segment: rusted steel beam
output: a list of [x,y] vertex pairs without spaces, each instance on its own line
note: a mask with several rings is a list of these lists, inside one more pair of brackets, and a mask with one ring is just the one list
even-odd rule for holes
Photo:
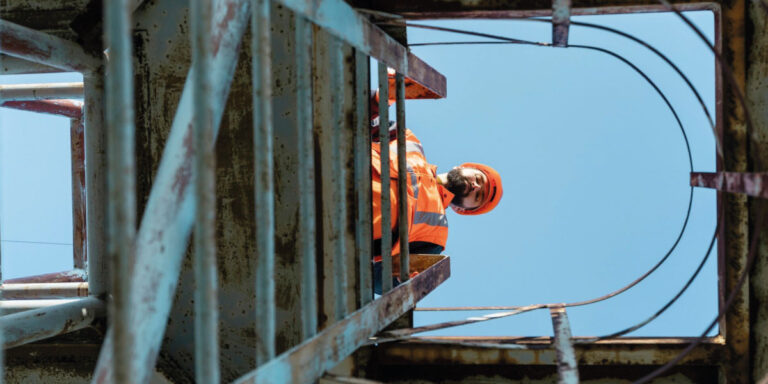
[[57,68],[33,62],[4,54],[0,54],[0,73],[4,75],[32,74],[45,73],[53,73],[64,72],[64,70]]
[[[558,363],[552,337],[510,337],[500,338],[478,337],[432,337],[430,338],[416,338],[406,341],[380,344],[366,347],[372,354],[372,360],[383,367],[392,366],[421,366],[434,364],[438,365],[465,366],[478,365],[483,366],[508,365],[554,366]],[[693,338],[631,338],[582,344],[579,337],[573,339],[576,361],[580,367],[595,366],[662,365],[673,359],[690,344]],[[681,365],[701,366],[706,365],[717,365],[725,354],[725,344],[723,339],[715,338],[701,344],[682,361]]]
[[720,191],[745,194],[749,196],[757,197],[768,198],[768,172],[756,173],[726,172],[693,172],[691,175],[691,186],[716,189]]
[[[145,365],[139,375],[134,375],[133,380],[137,382],[147,382],[157,359],[172,303],[184,254],[194,221],[192,164],[194,156],[192,144],[192,114],[194,107],[192,92],[194,73],[189,73],[184,88],[164,151],[141,222],[136,243],[136,259],[130,297],[131,321],[135,339],[135,346],[131,359]],[[211,92],[217,101],[212,107],[212,118],[215,138],[221,120],[235,69],[240,42],[250,17],[249,1],[244,0],[223,0],[215,3],[213,21],[214,31],[211,37],[215,49],[210,71],[213,75]],[[113,358],[114,333],[108,331],[96,368],[93,383],[109,383]]]
[[101,66],[102,60],[85,52],[80,46],[73,42],[66,40],[0,19],[0,52],[19,58],[41,64],[75,72],[89,73]]
[[83,83],[45,83],[43,84],[16,84],[0,85],[0,98],[3,102],[10,101],[39,100],[54,99],[74,99],[83,97]]
[[0,317],[0,326],[4,332],[4,348],[10,348],[82,329],[92,324],[95,319],[105,314],[105,305],[103,301],[93,297],[89,297],[62,304],[32,310]]
[[86,274],[84,270],[80,269],[73,269],[75,270],[43,274],[4,280],[3,282],[7,284],[17,284],[40,283],[52,283],[75,282],[84,282]]
[[86,212],[85,168],[84,122],[82,117],[72,118],[70,124],[71,171],[72,205],[73,235],[73,264],[75,268],[82,269],[86,268],[87,262]]
[[370,83],[369,79],[370,67],[370,61],[367,56],[355,49],[355,86],[356,98],[355,123],[354,168],[356,208],[355,228],[356,242],[355,252],[357,253],[359,274],[358,281],[360,290],[358,308],[369,303],[373,298],[373,283],[371,262],[372,258],[371,250],[372,232],[371,219],[372,215],[371,166],[371,158],[370,145],[371,145],[369,100],[370,94]]
[[[415,1],[403,0],[356,0],[353,4],[359,4],[365,8],[402,16],[408,19],[465,18],[499,18],[540,17],[553,16],[552,2],[547,0],[503,0],[499,1],[491,0],[419,0]],[[620,13],[647,12],[661,12],[667,9],[656,0],[572,0],[571,15],[615,14]],[[717,2],[710,2],[706,3],[695,0],[675,0],[671,1],[679,10],[713,10],[719,8]]]
[[381,289],[383,294],[392,289],[392,233],[391,228],[392,220],[397,218],[391,218],[390,175],[390,156],[389,145],[390,141],[389,132],[388,93],[389,89],[387,64],[379,61],[378,66],[379,100],[378,108],[379,112],[379,130],[380,162],[380,175],[381,191],[380,195],[381,219],[380,223],[382,268],[381,269]]
[[0,104],[3,107],[34,112],[63,116],[75,119],[81,118],[82,112],[83,102],[79,100],[59,99],[55,99],[51,100],[37,100],[15,101],[6,101]]
[[[308,2],[300,0],[280,0],[278,1],[299,14],[304,16],[328,32],[364,53],[373,57],[398,71],[427,88],[436,92],[441,96],[445,98],[444,76],[438,73],[430,67],[420,67],[416,60],[411,58],[407,49],[362,16],[342,0],[332,0],[320,2]],[[439,80],[435,84],[435,79],[442,79],[442,87]],[[412,65],[417,68],[411,70]]]
[[552,318],[554,333],[553,345],[555,349],[557,361],[558,379],[558,384],[579,384],[579,379],[578,366],[571,338],[571,331],[565,308],[564,306],[550,307],[550,313]]
[[[406,160],[406,150],[405,95],[405,81],[403,73],[396,73],[396,102],[397,162],[399,171],[397,180],[398,186],[398,218],[404,218],[408,217],[408,183],[407,179],[413,176],[407,172],[408,167]],[[398,220],[398,230],[400,245],[399,253],[400,255],[400,270],[399,277],[401,281],[405,281],[409,279],[409,250],[408,246],[409,242],[409,220]]]
[[570,23],[571,7],[571,0],[552,0],[552,25],[553,29],[552,36],[552,42],[555,47],[566,47],[568,43],[568,36]]
[[51,299],[73,297],[81,297],[88,296],[88,282],[68,282],[66,283],[41,283],[19,284],[9,284],[7,283],[0,285],[0,297],[5,300],[10,299]]
[[96,74],[84,77],[85,93],[84,121],[85,125],[84,139],[85,143],[86,223],[86,236],[88,240],[86,244],[88,259],[87,268],[89,287],[91,294],[98,296],[105,294],[108,290],[110,282],[107,253],[107,196],[108,192],[107,183],[107,155],[106,130],[104,126],[104,91],[103,74]]
[[450,276],[450,260],[446,257],[414,278],[397,287],[338,322],[334,323],[316,336],[285,352],[256,370],[238,379],[234,383],[257,383],[261,384],[284,383],[312,383],[366,342],[379,331],[414,307],[416,303]]

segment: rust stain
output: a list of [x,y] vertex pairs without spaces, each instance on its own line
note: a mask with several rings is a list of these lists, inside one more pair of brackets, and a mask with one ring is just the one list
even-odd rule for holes
[[190,123],[187,128],[183,141],[183,164],[177,169],[171,189],[176,196],[178,202],[180,202],[190,183],[192,176],[192,159],[194,155],[194,141],[192,128],[192,124]]
[[225,35],[228,28],[228,24],[235,18],[236,14],[236,2],[229,1],[226,5],[227,9],[226,13],[223,19],[218,22],[213,33],[212,49],[212,53],[214,57],[218,54],[223,36]]

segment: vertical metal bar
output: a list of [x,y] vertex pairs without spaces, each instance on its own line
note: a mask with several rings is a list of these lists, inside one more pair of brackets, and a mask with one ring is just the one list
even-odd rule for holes
[[570,327],[566,312],[564,306],[559,306],[550,308],[554,331],[554,345],[557,357],[557,365],[559,378],[558,384],[578,384],[579,380],[578,367],[574,350],[571,338],[572,338]]
[[571,0],[552,0],[552,22],[553,30],[552,35],[553,45],[557,47],[566,47],[568,43],[568,39],[571,11]]
[[360,299],[359,308],[371,302],[373,296],[371,260],[372,219],[371,204],[371,188],[370,113],[369,109],[370,87],[369,73],[370,67],[369,57],[359,50],[355,50],[356,76],[355,84],[356,88],[355,137],[354,155],[355,159],[355,182],[357,194],[356,199],[357,203],[356,230],[356,250],[359,263],[359,279]]
[[215,228],[216,209],[215,202],[215,146],[209,144],[214,142],[212,105],[217,102],[212,96],[211,62],[213,49],[210,37],[212,33],[212,9],[211,0],[194,0],[190,7],[192,61],[193,65],[194,143],[195,156],[194,161],[196,216],[194,234],[194,265],[196,285],[195,292],[195,373],[197,383],[218,383],[220,379],[219,366],[218,327],[218,299]]
[[104,126],[104,104],[103,73],[84,77],[85,119],[86,209],[86,252],[88,256],[88,263],[87,267],[89,287],[92,295],[97,296],[104,295],[107,291],[111,280],[109,274],[106,246],[106,203],[107,199],[106,162],[106,136]]
[[134,121],[132,55],[130,17],[127,7],[127,0],[110,1],[105,7],[105,45],[110,49],[110,58],[107,62],[106,71],[106,104],[108,159],[108,192],[109,196],[108,217],[108,231],[109,237],[108,250],[112,263],[112,270],[119,273],[112,273],[112,288],[113,294],[111,323],[115,336],[113,365],[116,383],[131,383],[134,377],[132,354],[134,336],[129,311],[130,278],[133,270],[136,221],[134,138],[135,134]]
[[406,161],[405,91],[405,86],[404,75],[401,73],[396,73],[396,99],[397,145],[398,179],[398,216],[400,219],[398,223],[400,247],[400,281],[406,281],[409,277],[409,257],[408,216],[407,203],[408,199],[407,186],[408,167]]
[[381,241],[382,271],[381,282],[382,280],[382,294],[392,289],[392,258],[391,251],[392,245],[390,183],[389,119],[388,112],[388,106],[389,92],[387,64],[379,61],[378,66],[379,100],[379,130],[381,166],[381,232],[382,236]]
[[343,231],[346,225],[346,188],[343,184],[345,179],[345,169],[342,159],[342,153],[346,151],[343,144],[346,140],[342,137],[346,134],[343,112],[344,94],[343,54],[341,41],[335,37],[328,35],[328,48],[332,97],[331,107],[332,111],[331,120],[333,124],[330,128],[331,138],[331,165],[332,169],[331,180],[335,180],[341,184],[333,189],[332,202],[335,208],[325,214],[331,214],[331,249],[333,249],[334,277],[335,321],[341,320],[346,314],[347,286],[346,253]]
[[85,222],[86,214],[85,201],[86,203],[85,174],[84,141],[84,125],[82,117],[71,119],[70,124],[71,170],[72,204],[73,236],[73,262],[74,268],[81,269],[85,269],[87,257],[86,242],[86,229]]
[[312,131],[312,81],[311,77],[312,29],[310,23],[303,17],[297,15],[295,19],[296,41],[297,121],[299,149],[298,170],[298,186],[300,193],[299,216],[299,249],[302,266],[301,300],[302,314],[302,332],[305,339],[315,335],[317,331],[317,294],[315,248],[315,202],[314,157]]
[[251,21],[252,37],[251,41],[253,90],[254,152],[255,157],[254,168],[255,213],[258,221],[256,228],[256,273],[255,306],[257,310],[256,319],[256,356],[257,366],[275,357],[275,311],[276,313],[274,272],[275,258],[275,242],[273,164],[272,88],[271,63],[270,0],[253,0]]

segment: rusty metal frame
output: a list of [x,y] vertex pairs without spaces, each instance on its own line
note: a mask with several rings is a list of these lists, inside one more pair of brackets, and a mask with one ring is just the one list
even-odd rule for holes
[[0,317],[0,328],[4,333],[4,348],[10,348],[88,327],[97,317],[103,316],[105,308],[104,302],[96,298],[89,297],[62,304],[13,314]]
[[257,383],[261,384],[294,383],[312,383],[345,358],[350,355],[378,332],[415,306],[418,301],[432,291],[450,276],[450,264],[448,256],[444,258],[412,279],[387,292],[380,298],[371,302],[342,320],[334,323],[314,337],[289,350],[252,372],[238,379],[234,383]]
[[695,172],[691,174],[691,186],[715,189],[719,191],[726,192],[744,194],[754,197],[768,198],[768,172],[753,173],[731,172]]

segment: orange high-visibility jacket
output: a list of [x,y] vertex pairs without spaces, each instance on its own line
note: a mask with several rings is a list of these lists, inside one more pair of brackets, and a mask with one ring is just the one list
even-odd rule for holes
[[[406,153],[408,189],[408,216],[409,242],[426,242],[435,244],[445,247],[448,235],[448,227],[446,211],[454,195],[437,182],[436,166],[430,165],[425,157],[421,143],[410,130],[406,130]],[[373,209],[373,227],[374,239],[381,239],[381,164],[379,143],[372,143],[371,159],[372,163]],[[390,187],[392,230],[397,231],[398,198],[397,189],[398,168],[397,163],[397,141],[393,139],[390,143]],[[399,242],[392,247],[393,254],[399,253]]]

